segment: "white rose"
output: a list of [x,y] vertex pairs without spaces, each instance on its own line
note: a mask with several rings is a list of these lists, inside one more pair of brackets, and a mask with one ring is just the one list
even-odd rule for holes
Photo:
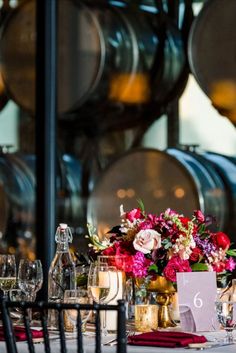
[[142,230],[137,233],[133,242],[133,245],[136,250],[146,254],[150,253],[152,250],[157,249],[161,247],[161,236],[157,231],[150,229],[144,229],[146,230]]

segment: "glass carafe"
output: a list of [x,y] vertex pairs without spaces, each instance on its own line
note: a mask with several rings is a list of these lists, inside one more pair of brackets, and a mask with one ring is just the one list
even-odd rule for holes
[[[56,253],[52,262],[49,270],[48,285],[48,302],[62,302],[64,297],[65,290],[69,290],[76,289],[76,281],[75,264],[73,260],[69,249],[69,245],[72,241],[72,236],[71,231],[67,224],[61,223],[58,227],[56,232],[55,239],[57,246]],[[53,327],[57,328],[57,317],[55,317],[55,312],[51,310],[48,316],[48,324],[52,329]]]

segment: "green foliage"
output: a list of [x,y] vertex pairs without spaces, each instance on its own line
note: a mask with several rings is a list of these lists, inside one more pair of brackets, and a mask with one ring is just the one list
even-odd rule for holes
[[236,249],[230,249],[226,251],[227,255],[232,256],[234,256],[235,258],[236,254]]
[[208,267],[207,264],[203,263],[193,263],[195,264],[191,265],[192,271],[208,271]]
[[143,214],[145,211],[145,207],[143,201],[141,199],[137,199],[138,206],[141,210]]

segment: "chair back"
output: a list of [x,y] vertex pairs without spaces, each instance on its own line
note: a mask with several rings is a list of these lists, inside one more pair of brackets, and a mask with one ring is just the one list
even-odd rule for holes
[[[49,353],[54,352],[55,348],[50,348],[54,341],[50,340],[50,331],[47,324],[47,320],[48,310],[54,310],[58,318],[58,341],[60,344],[60,353],[68,353],[67,345],[68,345],[66,335],[64,317],[65,310],[73,310],[77,311],[76,325],[77,329],[75,338],[76,342],[76,348],[75,352],[80,353],[84,353],[84,349],[82,328],[81,311],[90,310],[94,312],[95,318],[95,353],[101,353],[102,349],[101,338],[101,333],[100,312],[104,310],[111,311],[117,311],[117,353],[126,353],[126,319],[125,304],[124,300],[119,300],[117,305],[104,305],[95,303],[91,304],[79,304],[41,302],[14,302],[3,299],[1,303],[3,327],[6,343],[7,353],[20,353],[19,347],[16,342],[16,328],[13,323],[10,313],[10,308],[17,308],[21,310],[23,315],[23,325],[22,330],[24,331],[29,353],[35,353],[35,344],[40,342],[40,343],[44,344],[44,352]],[[38,313],[42,337],[41,339],[34,339],[32,330],[30,326],[29,314],[29,310],[33,310]]]

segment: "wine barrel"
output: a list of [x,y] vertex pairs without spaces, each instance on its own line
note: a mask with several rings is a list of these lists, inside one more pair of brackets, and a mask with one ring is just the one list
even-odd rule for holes
[[[101,110],[100,118],[105,117],[104,110],[111,106],[122,112],[121,105],[137,106],[139,111],[141,106],[153,99],[157,102],[165,101],[182,74],[186,61],[184,46],[181,34],[177,26],[169,20],[164,34],[162,46],[160,46],[161,40],[162,24],[155,9],[145,10],[141,7],[125,5],[121,7],[107,3],[102,5],[90,4],[77,0],[59,0],[58,5],[59,14],[58,22],[58,110],[61,118],[69,119],[67,114],[80,111],[77,118],[83,120],[84,124]],[[35,20],[35,1],[28,0],[16,8],[9,16],[3,27],[0,42],[0,59],[4,82],[12,99],[32,115],[35,111],[35,45],[36,41]]]
[[[200,209],[206,214],[215,216],[218,222],[215,229],[229,230],[230,210],[229,195],[230,191],[218,171],[210,161],[206,158],[190,152],[176,149],[168,149],[165,151],[161,151],[153,149],[138,149],[130,151],[112,163],[108,167],[99,178],[89,198],[87,214],[88,221],[97,227],[99,236],[101,236],[113,226],[120,223],[119,212],[119,206],[123,203],[125,211],[137,206],[137,199],[142,199],[148,212],[160,213],[166,209],[171,208],[190,217],[195,209]],[[225,173],[230,172],[226,166]],[[236,234],[229,234],[233,237]]]
[[226,231],[230,234],[236,234],[236,158],[229,156],[225,156],[217,153],[209,152],[204,153],[204,158],[211,162],[219,175],[222,179],[224,183],[227,194],[228,200],[228,219]]
[[[35,171],[35,155],[25,155],[17,153],[2,153],[0,156],[0,205],[1,209],[0,218],[0,235],[3,241],[9,246],[18,247],[20,239],[28,242],[35,246],[35,186],[36,182]],[[81,194],[81,165],[79,161],[71,155],[64,154],[58,159],[57,170],[56,188],[57,194],[56,207],[58,221],[67,223],[73,228],[74,234],[79,235],[85,232],[81,228],[86,221],[84,209],[85,208]]]
[[2,239],[7,241],[10,246],[16,246],[16,239],[19,238],[32,239],[34,232],[34,212],[35,208],[34,201],[34,190],[35,178],[30,169],[17,154],[5,153],[1,153],[0,158],[0,198],[1,202],[0,231],[2,235]]

